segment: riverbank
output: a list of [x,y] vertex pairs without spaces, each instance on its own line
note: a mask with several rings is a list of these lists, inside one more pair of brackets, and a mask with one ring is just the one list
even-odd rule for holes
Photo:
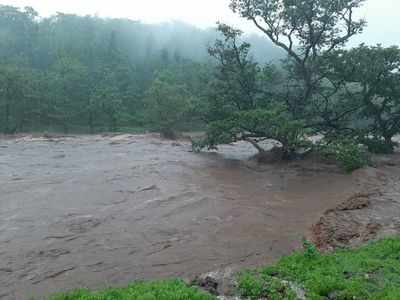
[[[295,300],[316,299],[346,299],[395,300],[400,299],[400,238],[388,238],[380,241],[374,242],[355,250],[340,250],[327,254],[322,254],[311,244],[305,244],[303,250],[282,258],[276,264],[251,271],[245,271],[237,275],[236,296],[219,296],[218,299],[247,299],[251,300],[266,299],[291,299]],[[109,289],[97,292],[91,292],[87,290],[81,290],[48,298],[52,300],[84,300],[88,299],[103,300],[146,300],[150,299],[165,300],[216,300],[217,296],[212,295],[178,280],[172,281],[148,282],[134,283],[127,288]]]

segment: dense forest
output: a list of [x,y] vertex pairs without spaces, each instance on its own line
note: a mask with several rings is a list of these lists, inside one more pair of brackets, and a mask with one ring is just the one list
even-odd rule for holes
[[[190,98],[192,104],[202,98],[209,80],[212,64],[207,53],[207,45],[211,44],[218,35],[215,29],[201,30],[189,25],[178,22],[152,25],[125,19],[107,19],[91,16],[80,16],[60,13],[47,18],[41,18],[35,10],[29,7],[22,9],[9,6],[0,6],[0,130],[5,133],[52,130],[67,132],[83,132],[112,131],[127,127],[152,127],[155,96],[162,88],[163,97]],[[245,37],[255,45],[253,55],[258,61],[277,60],[284,54],[264,38],[255,35]]]
[[341,157],[350,170],[365,162],[362,145],[372,152],[392,152],[396,146],[392,138],[400,132],[400,51],[398,46],[389,47],[360,45],[351,49],[345,45],[354,36],[362,32],[367,24],[366,20],[353,18],[355,13],[365,0],[323,1],[251,1],[231,0],[231,9],[243,18],[253,22],[261,35],[245,36],[240,30],[219,23],[216,30],[202,30],[180,23],[149,25],[125,19],[104,19],[96,17],[59,14],[42,19],[34,9],[0,6],[0,128],[3,133],[51,130],[67,132],[95,132],[139,128],[159,131],[166,136],[173,137],[175,131],[200,128],[207,133],[204,139],[193,143],[195,149],[214,148],[221,144],[244,140],[250,142],[261,153],[265,152],[259,142],[269,139],[279,142],[279,155],[285,159],[292,159],[301,150],[315,148],[308,137],[319,135],[324,137],[320,144],[322,151]]

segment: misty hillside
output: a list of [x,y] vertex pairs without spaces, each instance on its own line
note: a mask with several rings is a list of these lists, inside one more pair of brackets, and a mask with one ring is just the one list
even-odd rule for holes
[[[50,17],[43,18],[31,7],[22,8],[0,5],[0,108],[4,113],[0,122],[1,131],[6,133],[33,130],[54,129],[66,132],[89,126],[91,131],[98,130],[114,130],[121,126],[141,127],[147,124],[148,115],[146,111],[152,100],[147,97],[156,78],[168,77],[188,94],[185,98],[191,97],[191,103],[200,102],[210,81],[210,75],[217,61],[208,55],[207,48],[213,44],[218,36],[217,29],[202,30],[190,25],[177,22],[152,25],[126,19],[115,19],[59,13]],[[263,63],[275,60],[283,55],[271,43],[259,36],[247,37],[254,45],[252,52],[253,57]]]
[[[159,24],[147,24],[137,21],[125,19],[109,19],[92,16],[80,16],[62,13],[46,18],[41,18],[37,12],[29,8],[22,10],[8,6],[1,6],[0,19],[0,56],[3,61],[20,60],[26,63],[32,63],[35,68],[47,68],[61,55],[68,55],[83,61],[94,60],[98,59],[112,47],[117,49],[133,63],[154,60],[162,56],[166,59],[189,59],[199,62],[203,62],[208,59],[207,46],[213,43],[217,36],[216,30],[212,28],[205,30],[180,22],[175,22]],[[260,36],[253,35],[245,38],[253,45],[253,54],[256,60],[263,62],[282,58],[282,52],[271,44],[268,40]]]

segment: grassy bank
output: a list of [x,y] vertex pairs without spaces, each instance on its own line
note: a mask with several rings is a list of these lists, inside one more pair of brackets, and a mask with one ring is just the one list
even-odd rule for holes
[[263,298],[270,299],[297,299],[294,290],[301,294],[305,291],[306,299],[339,299],[344,300],[349,299],[367,299],[376,300],[381,299],[396,300],[400,299],[400,238],[391,238],[369,244],[357,250],[340,250],[330,254],[320,254],[314,246],[306,243],[304,252],[298,252],[281,259],[277,264],[254,271],[243,272],[239,278],[239,291],[244,298],[253,299]]
[[[276,264],[256,270],[242,272],[238,277],[238,294],[245,299],[289,299],[296,299],[302,294],[308,299],[314,300],[325,299],[351,300],[362,299],[381,300],[379,299],[396,300],[400,299],[400,238],[388,238],[365,246],[355,250],[339,250],[334,253],[322,254],[312,245],[305,243],[305,249],[283,258]],[[214,297],[196,288],[188,286],[180,280],[171,281],[151,282],[137,282],[126,288],[109,289],[97,292],[91,292],[87,290],[79,290],[68,294],[53,296],[50,300],[214,300]]]
[[125,288],[116,288],[95,292],[91,292],[88,290],[79,290],[66,294],[60,294],[49,299],[53,300],[190,300],[214,300],[215,298],[204,292],[196,288],[187,286],[183,281],[177,280],[173,280],[171,281],[147,282],[137,282]]

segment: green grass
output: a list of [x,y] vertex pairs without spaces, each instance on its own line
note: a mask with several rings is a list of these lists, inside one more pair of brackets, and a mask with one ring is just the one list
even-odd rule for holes
[[242,272],[239,277],[239,291],[242,296],[251,300],[260,298],[273,299],[297,299],[290,285],[281,281],[291,282],[305,290],[307,299],[315,300],[320,299],[338,299],[342,300],[365,299],[377,300],[381,299],[394,300],[400,300],[400,238],[391,238],[369,244],[357,250],[341,250],[328,254],[320,254],[313,245],[306,243],[304,251],[295,253],[282,259],[274,265],[253,271]]
[[[297,299],[293,287],[304,290],[306,294],[306,299],[315,300],[323,299],[354,300],[382,300],[400,300],[400,237],[385,239],[381,241],[372,243],[355,250],[339,250],[333,253],[321,254],[312,244],[305,242],[304,250],[282,258],[279,262],[274,265],[255,270],[242,272],[238,277],[238,292],[244,299],[291,300]],[[95,292],[87,290],[79,290],[65,294],[60,294],[52,297],[47,300],[216,300],[216,298],[194,287],[190,287],[180,280],[170,280],[168,281],[146,282],[136,282],[125,288],[113,288]]]
[[57,295],[48,299],[51,300],[215,300],[215,298],[208,294],[196,288],[187,286],[183,281],[177,280],[169,280],[171,281],[148,282],[136,282],[125,288],[112,288],[97,292],[92,292],[88,290],[77,290],[70,293]]

